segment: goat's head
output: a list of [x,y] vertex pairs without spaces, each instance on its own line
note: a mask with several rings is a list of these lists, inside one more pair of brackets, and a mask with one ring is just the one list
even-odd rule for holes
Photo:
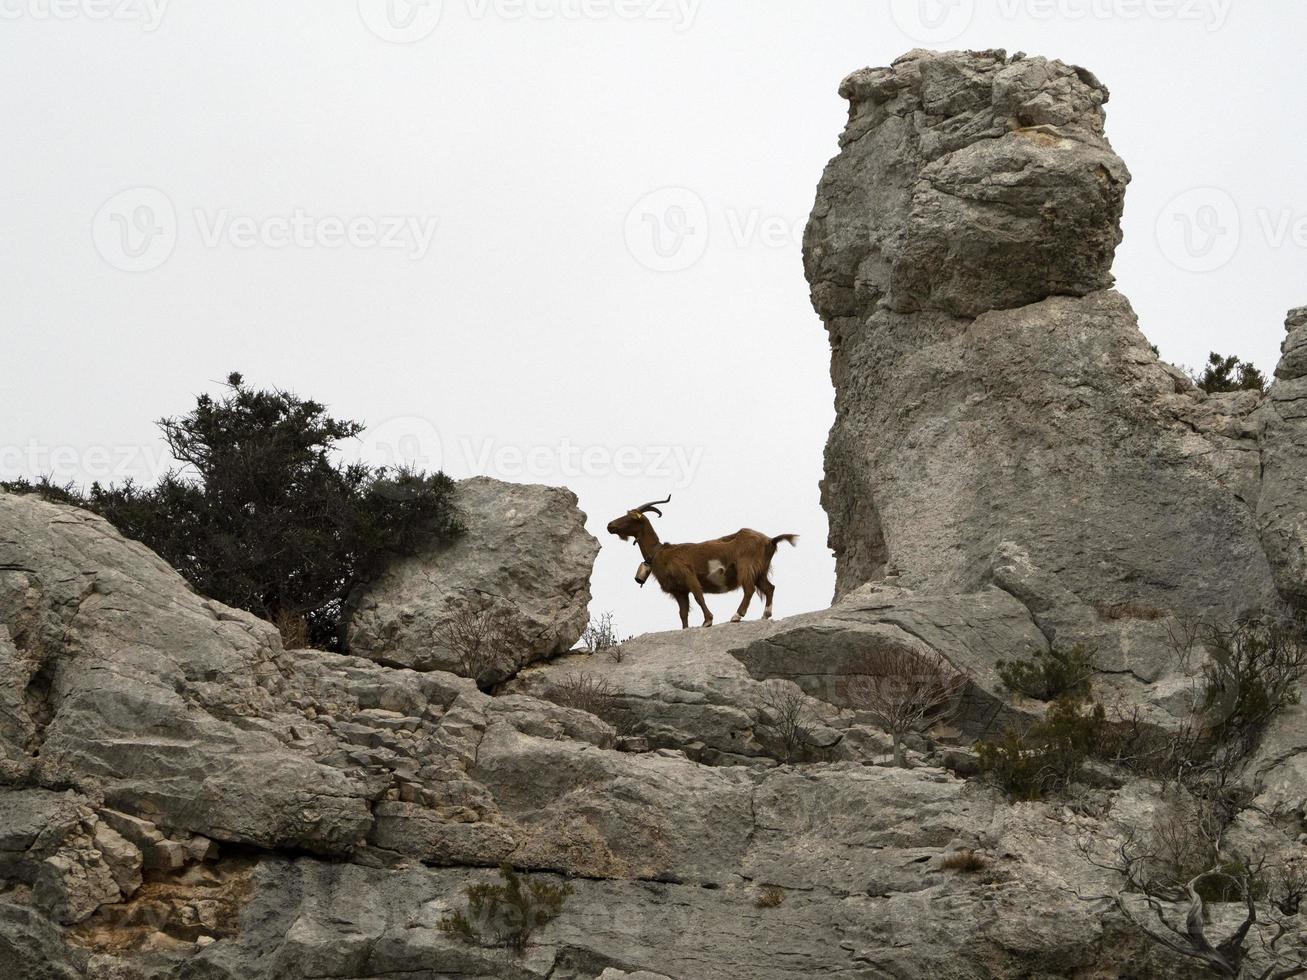
[[631,510],[622,516],[610,522],[607,526],[607,532],[619,536],[623,541],[638,537],[643,526],[649,523],[646,513],[651,512],[661,517],[662,513],[658,506],[671,500],[670,495],[666,499],[647,503]]

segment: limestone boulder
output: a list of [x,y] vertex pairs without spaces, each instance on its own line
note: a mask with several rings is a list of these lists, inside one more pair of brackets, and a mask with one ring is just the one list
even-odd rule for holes
[[506,483],[481,476],[458,482],[455,501],[467,529],[462,537],[433,551],[399,561],[353,597],[345,638],[350,653],[386,663],[422,670],[443,670],[467,674],[468,670],[450,644],[446,626],[469,603],[485,603],[510,615],[522,633],[520,648],[509,651],[507,662],[494,664],[482,680],[500,681],[527,663],[559,654],[574,646],[588,622],[589,578],[600,545],[584,528],[585,514],[578,509],[575,495],[563,488]]

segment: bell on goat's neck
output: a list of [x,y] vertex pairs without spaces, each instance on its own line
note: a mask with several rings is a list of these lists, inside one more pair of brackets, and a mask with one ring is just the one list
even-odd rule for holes
[[635,577],[636,582],[642,587],[649,577],[652,570],[651,565],[647,562],[642,562],[638,568]]

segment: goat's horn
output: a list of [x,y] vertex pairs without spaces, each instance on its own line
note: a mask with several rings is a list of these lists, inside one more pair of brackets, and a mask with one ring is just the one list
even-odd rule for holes
[[660,504],[664,504],[670,501],[671,497],[670,495],[663,500],[648,502],[635,509],[637,513],[643,513],[651,511],[660,517],[664,516],[658,506]]

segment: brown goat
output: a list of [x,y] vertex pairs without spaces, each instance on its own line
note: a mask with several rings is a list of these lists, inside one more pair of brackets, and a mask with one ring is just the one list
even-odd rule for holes
[[669,499],[647,503],[610,522],[606,530],[626,541],[633,538],[663,591],[674,597],[678,603],[682,628],[688,628],[689,596],[693,596],[703,612],[705,628],[713,624],[713,618],[704,598],[704,593],[721,594],[743,588],[743,599],[731,622],[739,622],[747,611],[755,591],[761,592],[767,601],[762,618],[771,619],[773,611],[774,587],[768,578],[771,561],[780,542],[797,543],[797,534],[783,534],[772,538],[746,527],[716,540],[686,544],[663,544],[646,514],[651,512],[663,517],[658,507]]

